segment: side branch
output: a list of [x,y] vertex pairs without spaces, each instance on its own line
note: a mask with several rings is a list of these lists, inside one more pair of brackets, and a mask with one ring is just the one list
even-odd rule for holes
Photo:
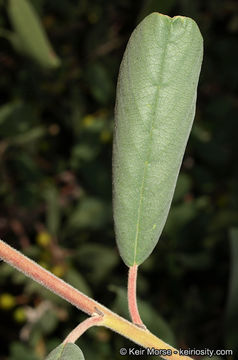
[[64,299],[91,316],[95,316],[95,313],[101,316],[100,325],[104,326],[118,333],[139,345],[145,348],[164,349],[171,350],[171,355],[161,356],[162,358],[172,360],[193,360],[187,356],[180,356],[178,350],[177,350],[154,335],[149,331],[139,327],[121,317],[96,301],[90,298],[81,292],[43,268],[35,262],[31,260],[1,240],[0,241],[0,257],[5,261],[26,275],[52,291]]
[[95,315],[89,318],[88,318],[82,322],[74,329],[73,329],[63,342],[64,344],[69,343],[75,343],[80,336],[86,331],[90,328],[96,325],[101,325],[103,317],[97,314],[95,314]]

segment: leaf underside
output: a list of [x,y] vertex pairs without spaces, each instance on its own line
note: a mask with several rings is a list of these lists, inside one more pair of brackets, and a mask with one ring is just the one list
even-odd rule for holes
[[203,43],[201,34],[196,24],[192,19],[178,16],[173,18],[156,13],[152,13],[143,20],[134,31],[129,41],[121,64],[118,81],[115,114],[115,123],[113,147],[113,204],[116,238],[121,257],[128,266],[141,264],[150,254],[158,241],[168,215],[179,171],[195,113],[196,94],[203,53]]

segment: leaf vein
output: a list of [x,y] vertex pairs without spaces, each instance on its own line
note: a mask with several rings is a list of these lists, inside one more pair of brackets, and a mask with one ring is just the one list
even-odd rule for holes
[[[155,118],[156,110],[153,115],[154,115],[152,119],[151,124],[149,139],[148,150],[145,163],[144,168],[141,186],[140,190],[140,194],[138,210],[135,239],[134,252],[134,264],[136,264],[136,260],[138,243],[140,226],[141,218],[141,213],[143,205],[144,191],[145,180],[146,178],[149,160],[151,153],[152,133],[153,133]],[[163,69],[167,53],[168,46],[166,46],[161,63],[159,74],[160,80],[162,80],[162,76],[160,74],[164,75],[163,74]],[[155,95],[155,101],[154,108],[156,108],[156,98],[158,98],[160,90],[160,89],[159,85]],[[168,44],[169,39],[171,31],[171,26],[172,24],[170,22],[170,26],[167,37],[166,42]]]

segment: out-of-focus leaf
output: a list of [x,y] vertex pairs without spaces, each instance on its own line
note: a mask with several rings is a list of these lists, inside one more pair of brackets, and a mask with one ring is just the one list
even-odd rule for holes
[[94,63],[89,65],[87,70],[86,73],[86,79],[89,85],[92,94],[99,103],[103,105],[107,104],[111,99],[114,92],[114,88],[111,77],[110,77],[108,72],[105,66],[104,66],[99,63]]
[[[0,108],[0,133],[1,137],[7,138],[8,142],[13,141],[19,137],[19,141],[21,141],[21,134],[24,141],[24,135],[29,133],[34,135],[35,129],[42,131],[42,126],[36,126],[37,118],[34,109],[30,106],[24,103],[20,102],[11,102],[6,104]],[[33,129],[33,133],[31,132]]]
[[104,349],[105,344],[97,340],[96,340],[95,336],[94,338],[90,337],[90,331],[94,329],[92,328],[93,329],[89,329],[89,331],[87,333],[88,336],[82,336],[78,339],[77,344],[78,342],[79,347],[83,349],[84,355],[86,360],[96,360],[95,358],[95,354],[101,354],[105,352]]
[[197,86],[203,54],[203,40],[197,24],[190,18],[178,16],[171,18],[158,13],[152,13],[143,20],[132,33],[122,60],[118,80],[115,113],[115,127],[113,145],[113,204],[116,238],[121,257],[128,266],[139,265],[151,254],[159,239],[167,218],[173,196],[178,175],[195,114]]
[[[14,112],[19,110],[22,106],[23,105],[19,102],[10,102],[12,103],[8,103],[0,107],[0,127],[5,121],[9,120],[8,119]],[[1,127],[0,129],[0,136],[1,134]]]
[[18,35],[18,34],[12,31],[11,31],[4,29],[0,29],[0,36],[8,40],[16,51],[22,54],[24,54],[24,48],[21,39]]
[[15,274],[15,269],[8,264],[4,262],[1,262],[0,267],[0,274],[1,272],[0,282],[3,278],[4,279],[9,276],[11,276],[14,272]]
[[62,344],[53,350],[51,352],[47,357],[45,360],[84,360],[84,357],[82,352],[80,348],[75,344],[71,343],[64,344]]
[[9,360],[40,360],[40,357],[36,355],[34,351],[27,346],[23,344],[21,344],[17,342],[13,342],[10,347],[10,355]]
[[182,203],[173,207],[170,212],[165,226],[164,233],[173,236],[185,225],[189,223],[196,215],[198,211],[195,200],[190,202]]
[[31,142],[36,141],[40,138],[44,136],[46,133],[46,129],[42,127],[38,126],[40,127],[36,127],[26,132],[16,136],[10,138],[8,141],[10,145],[24,145]]
[[[211,141],[207,142],[202,142],[200,141],[194,142],[194,150],[199,158],[202,159],[203,163],[213,167],[216,167],[225,166],[228,160],[229,153],[225,149],[221,147],[221,144],[217,143],[213,138]],[[219,159],[217,155],[217,154],[219,154]]]
[[26,309],[26,315],[29,320],[31,324],[29,328],[29,343],[33,347],[37,346],[37,345],[41,340],[43,336],[49,336],[56,329],[59,322],[58,314],[56,312],[49,302],[43,301],[37,306]]
[[[138,306],[141,317],[148,330],[159,336],[161,338],[166,342],[173,346],[176,346],[176,340],[174,335],[170,327],[167,323],[148,303],[138,299]],[[124,317],[128,318],[128,312],[127,293],[126,289],[116,286],[112,285],[108,288],[117,294],[117,296],[114,305],[114,310],[121,314]]]
[[225,336],[227,348],[237,352],[238,350],[238,344],[237,340],[238,332],[238,228],[234,228],[230,230],[230,249],[231,263],[229,285],[229,292],[227,305],[226,316],[226,332]]
[[[110,201],[109,209],[108,210],[110,214],[110,219],[112,219],[111,192],[111,187],[112,187],[110,174],[106,169],[105,163],[103,161],[99,161],[95,162],[88,162],[81,168],[82,174],[83,179],[86,181],[91,191],[98,196],[106,198]],[[110,194],[109,198],[108,194]]]
[[206,253],[201,252],[203,253],[190,254],[182,253],[180,254],[179,252],[176,256],[176,258],[180,264],[186,268],[191,269],[200,269],[202,270],[207,268],[208,267],[209,267],[211,259],[210,258],[209,254],[205,252]]
[[34,325],[37,331],[39,331],[43,333],[44,334],[49,334],[54,331],[58,324],[58,318],[56,314],[53,310],[47,310],[41,317]]
[[27,294],[37,294],[41,297],[49,300],[56,304],[68,306],[68,302],[67,302],[63,299],[44,287],[32,280],[27,278],[27,280],[26,284],[24,288],[24,292]]
[[51,235],[56,236],[57,236],[59,228],[61,211],[60,210],[59,197],[59,193],[55,186],[51,186],[46,189],[45,194],[46,203],[47,207],[46,219],[47,223],[47,228]]
[[77,169],[80,166],[84,163],[90,161],[92,161],[98,155],[99,151],[98,145],[97,147],[96,144],[86,144],[82,143],[76,145],[72,148],[71,163],[72,167]]
[[105,246],[92,243],[87,245],[81,246],[77,254],[77,259],[80,265],[85,266],[89,275],[90,280],[96,283],[100,281],[104,278],[106,274],[110,274],[111,270],[119,263],[119,258],[117,252]]
[[211,139],[211,135],[210,131],[207,130],[203,128],[200,124],[195,124],[192,130],[192,134],[190,134],[201,142],[206,143],[210,141]]
[[184,196],[188,193],[191,188],[191,179],[187,174],[181,173],[178,178],[177,182],[173,199],[173,204],[183,199]]
[[97,229],[102,227],[109,220],[110,216],[110,207],[101,200],[94,198],[86,197],[81,200],[78,206],[73,211],[71,215],[67,224],[67,227],[71,233],[71,231],[77,229],[81,229],[90,227],[92,229]]
[[[16,177],[20,179],[20,181],[27,183],[33,180],[35,183],[41,176],[41,170],[37,165],[34,159],[29,152],[19,152],[15,158],[14,166],[13,164],[12,167],[15,171],[16,175]],[[32,189],[30,189],[30,187],[27,188],[28,192],[29,190],[38,190],[36,189],[36,185],[34,182],[32,185]]]
[[14,271],[12,275],[12,282],[17,285],[21,284],[25,284],[28,280],[26,276],[22,273],[17,271]]
[[32,5],[34,8],[35,10],[36,8],[37,13],[41,14],[45,3],[47,1],[43,0],[30,0]]
[[60,62],[53,49],[41,24],[38,16],[36,12],[28,0],[8,0],[8,12],[11,23],[14,28],[19,39],[18,43],[17,48],[19,47],[19,40],[21,44],[23,52],[24,52],[35,60],[44,67],[49,68],[53,68],[59,66]]
[[67,270],[65,277],[64,277],[67,282],[71,285],[85,294],[89,296],[93,295],[84,277],[77,271],[72,268],[71,268]]
[[209,230],[213,232],[215,231],[219,231],[225,228],[229,228],[236,225],[238,222],[238,211],[232,211],[231,209],[227,208],[223,209],[221,209],[216,215],[211,223],[210,222]]

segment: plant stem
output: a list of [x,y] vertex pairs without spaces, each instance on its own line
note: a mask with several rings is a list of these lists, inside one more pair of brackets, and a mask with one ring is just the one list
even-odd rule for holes
[[129,266],[128,281],[128,302],[129,312],[133,323],[141,327],[145,327],[141,319],[138,309],[137,302],[136,289],[137,279],[137,275],[138,265],[134,265],[130,267]]
[[145,348],[166,349],[171,350],[172,355],[166,356],[160,356],[165,359],[176,360],[191,360],[191,358],[187,356],[180,356],[177,350],[160,339],[147,330],[141,328],[121,317],[104,306],[92,299],[43,268],[39,265],[22,254],[1,240],[0,241],[0,257],[5,261],[26,275],[52,291],[86,313],[92,316],[96,314],[102,316],[100,324],[118,333]]
[[72,330],[66,338],[63,343],[65,344],[68,343],[75,343],[76,340],[87,330],[93,326],[98,325],[102,322],[103,316],[101,316],[97,314],[98,315],[92,316],[90,317],[85,320],[79,324],[76,328]]
[[39,265],[32,260],[28,258],[1,240],[0,241],[0,257],[5,261],[26,275],[52,291],[72,304],[78,308],[91,315],[95,312],[95,307],[97,306],[97,302],[91,299],[84,294],[74,288]]

